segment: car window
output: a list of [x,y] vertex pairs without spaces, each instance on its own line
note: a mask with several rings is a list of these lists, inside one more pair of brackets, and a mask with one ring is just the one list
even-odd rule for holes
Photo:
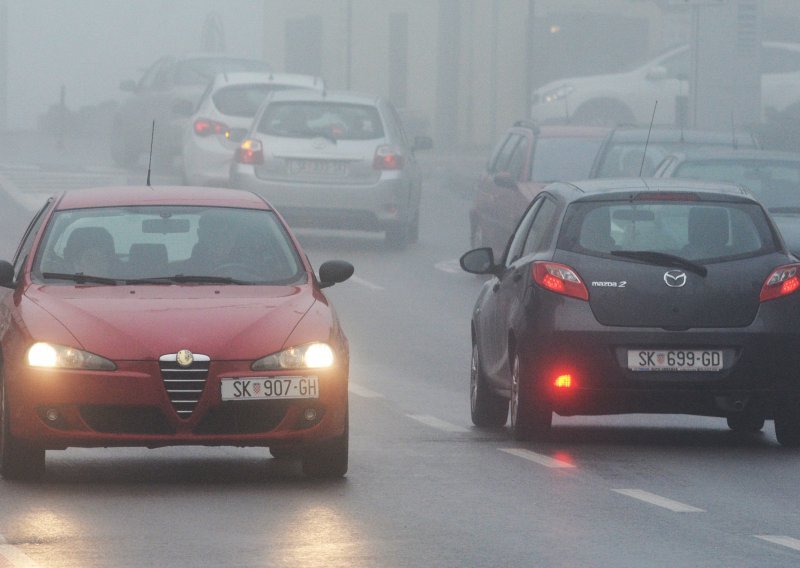
[[672,177],[710,181],[722,181],[741,185],[750,190],[759,201],[769,208],[782,207],[800,207],[800,162],[782,161],[732,160],[701,160],[685,162],[676,167]]
[[494,162],[494,166],[491,173],[504,172],[508,172],[509,162],[514,151],[522,136],[512,133],[508,137],[503,145]]
[[558,240],[558,248],[584,254],[609,257],[613,251],[650,251],[675,255],[691,260],[726,260],[770,253],[779,250],[763,209],[755,204],[666,201],[614,201],[597,203],[575,203],[568,208]]
[[272,136],[299,138],[311,138],[320,136],[342,140],[367,140],[384,138],[384,129],[380,115],[376,107],[368,105],[327,102],[296,102],[275,102],[268,105],[263,114],[258,126],[258,132]]
[[528,155],[528,150],[530,143],[529,139],[524,136],[520,136],[520,140],[514,149],[511,155],[506,169],[512,176],[515,181],[521,181],[523,178],[524,169]]
[[145,90],[154,88],[157,78],[162,77],[171,64],[171,60],[167,58],[164,58],[153,64],[145,73],[142,77],[139,83],[139,88]]
[[602,138],[545,138],[539,137],[535,144],[530,169],[529,180],[537,182],[568,181],[580,180],[588,177],[596,155],[602,143]]
[[[670,154],[691,148],[711,148],[730,149],[733,144],[726,142],[661,142],[652,142],[647,146],[643,169],[642,160],[645,148],[645,142],[612,143],[604,153],[599,164],[596,177],[602,178],[619,177],[639,177],[641,167],[641,176],[652,176],[658,165]],[[746,144],[742,146],[751,147]]]
[[282,284],[298,282],[305,274],[297,252],[283,226],[272,211],[226,208],[150,206],[146,207],[113,207],[61,211],[54,214],[36,256],[34,275],[41,280],[48,280],[46,273],[83,273],[98,276],[119,279],[154,278],[178,275],[210,275],[227,276],[252,284]]
[[488,173],[497,173],[497,163],[502,150],[508,141],[509,137],[504,137],[499,140],[493,149],[489,159],[487,163],[486,168]]
[[771,47],[763,47],[761,55],[761,64],[762,74],[771,74],[790,73],[800,71],[800,51],[796,51]]
[[550,237],[557,209],[555,202],[550,199],[545,198],[542,204],[539,208],[530,227],[522,252],[522,256],[526,256],[533,253],[542,251],[551,241]]
[[544,201],[544,196],[540,196],[531,204],[523,217],[518,224],[509,244],[506,256],[506,266],[509,266],[522,256],[522,251],[528,236],[529,229],[539,209],[542,205]]
[[224,115],[250,118],[254,117],[264,99],[271,92],[299,88],[288,85],[266,84],[249,84],[245,85],[234,85],[221,88],[213,93],[212,100],[217,110]]

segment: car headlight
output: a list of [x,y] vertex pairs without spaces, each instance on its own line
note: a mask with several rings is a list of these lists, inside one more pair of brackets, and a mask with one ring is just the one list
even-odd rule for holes
[[73,369],[96,370],[115,370],[116,366],[112,361],[94,354],[74,348],[60,345],[41,342],[37,342],[28,349],[27,356],[28,364],[33,367]]
[[541,96],[542,102],[547,103],[551,103],[565,98],[571,94],[575,90],[573,86],[569,85],[562,85],[558,87],[544,92]]
[[306,345],[290,348],[264,357],[256,361],[251,365],[251,369],[255,371],[324,368],[332,366],[334,362],[334,353],[330,346],[324,343],[312,343]]

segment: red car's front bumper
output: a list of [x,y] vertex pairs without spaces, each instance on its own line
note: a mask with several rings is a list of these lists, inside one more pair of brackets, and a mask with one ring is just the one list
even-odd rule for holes
[[[118,369],[112,372],[21,368],[5,371],[11,434],[15,437],[45,449],[62,449],[69,447],[204,445],[261,446],[311,443],[343,434],[345,428],[348,402],[347,370],[337,368],[304,372],[252,372],[244,362],[211,362],[200,400],[189,416],[179,417],[165,387],[158,362],[118,362]],[[285,374],[319,376],[319,398],[296,399],[221,401],[221,381],[225,378],[281,376]]]

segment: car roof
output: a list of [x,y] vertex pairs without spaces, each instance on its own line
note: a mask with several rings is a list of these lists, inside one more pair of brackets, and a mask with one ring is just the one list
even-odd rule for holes
[[[617,127],[609,136],[615,142],[645,142],[648,138],[648,132],[650,142],[675,142],[698,143],[729,144],[733,147],[733,135],[729,132],[710,131],[690,129],[655,127],[651,130],[646,127]],[[752,141],[752,135],[748,132],[736,133],[736,139],[739,144],[743,138]]]
[[372,94],[349,91],[333,91],[291,90],[274,92],[270,96],[270,102],[298,101],[324,101],[341,103],[375,105],[381,98]]
[[622,195],[649,193],[674,192],[688,192],[735,201],[755,201],[747,190],[741,186],[734,184],[718,182],[707,182],[668,178],[610,178],[608,179],[594,179],[571,182],[559,182],[552,184],[545,189],[549,192],[558,194],[568,201],[575,201],[593,197],[610,198],[618,198]]
[[58,196],[56,209],[60,210],[71,209],[105,207],[170,205],[214,207],[228,207],[270,210],[271,206],[262,198],[251,192],[235,189],[180,186],[110,186],[67,191]]
[[789,152],[770,150],[764,150],[749,148],[740,149],[728,148],[716,148],[702,147],[692,148],[686,147],[679,152],[675,152],[670,155],[676,157],[679,161],[692,160],[708,160],[712,159],[729,160],[742,160],[753,161],[760,160],[765,161],[796,162],[800,162],[800,154]]
[[324,82],[321,77],[302,74],[259,72],[231,72],[227,73],[218,73],[214,79],[214,89],[222,88],[229,85],[252,84],[273,84],[322,89],[324,88]]

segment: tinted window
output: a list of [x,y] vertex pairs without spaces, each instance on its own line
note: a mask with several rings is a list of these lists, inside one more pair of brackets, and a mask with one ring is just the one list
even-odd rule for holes
[[[45,273],[79,273],[119,279],[166,277],[182,274],[226,276],[254,284],[281,284],[298,282],[306,277],[294,246],[273,212],[246,209],[162,206],[100,208],[60,211],[52,217],[41,245],[37,250],[34,274],[42,280]],[[54,284],[61,280],[51,279]]]
[[520,137],[520,140],[511,155],[506,169],[512,175],[514,179],[518,181],[522,179],[523,169],[528,155],[529,141],[527,137]]
[[602,142],[601,138],[592,139],[588,138],[538,138],[535,145],[530,175],[531,181],[543,182],[577,180],[584,179],[588,177],[596,155]]
[[692,260],[722,260],[764,254],[776,251],[777,246],[763,210],[757,204],[745,204],[694,202],[619,202],[575,203],[568,208],[558,241],[558,248],[580,253],[605,256],[616,250],[635,251],[652,251],[680,256]]
[[269,84],[252,84],[250,85],[236,85],[222,88],[216,91],[212,96],[213,103],[219,112],[226,115],[253,118],[262,102],[270,92],[274,91],[298,88],[289,86]]
[[310,138],[322,136],[339,140],[365,140],[383,138],[385,133],[377,107],[365,105],[319,102],[277,102],[268,105],[258,126],[258,132],[272,136],[299,138]]
[[494,163],[493,172],[508,172],[509,162],[518,143],[522,137],[517,134],[510,134],[503,145]]
[[522,253],[523,256],[540,251],[551,242],[550,235],[553,224],[556,211],[556,203],[546,198],[537,212],[528,234]]

